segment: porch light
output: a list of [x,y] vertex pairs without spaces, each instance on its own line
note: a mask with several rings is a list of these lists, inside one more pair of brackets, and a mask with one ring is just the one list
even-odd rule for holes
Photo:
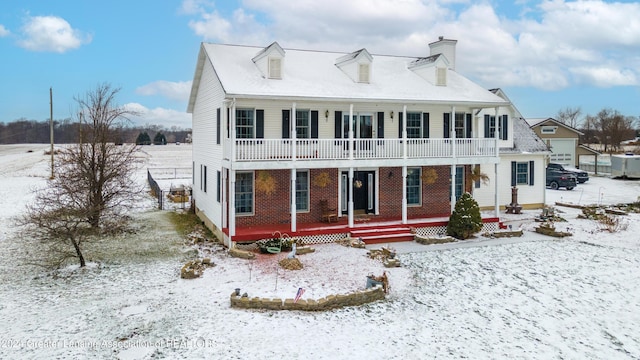
[[394,113],[392,110],[390,113],[390,118],[393,119],[394,117]]
[[325,120],[329,121],[328,120],[329,114],[329,110],[327,109],[325,112]]

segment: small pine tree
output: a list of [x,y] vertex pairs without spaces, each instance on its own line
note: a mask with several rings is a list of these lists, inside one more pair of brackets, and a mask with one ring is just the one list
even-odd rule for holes
[[147,132],[140,132],[136,140],[136,145],[148,145],[152,142],[151,141],[150,137]]
[[167,141],[165,135],[162,133],[158,132],[154,137],[154,145],[166,145],[167,143]]
[[469,239],[474,233],[479,232],[482,228],[482,220],[478,204],[470,193],[464,193],[456,203],[454,210],[450,217],[447,227],[447,234],[459,239]]

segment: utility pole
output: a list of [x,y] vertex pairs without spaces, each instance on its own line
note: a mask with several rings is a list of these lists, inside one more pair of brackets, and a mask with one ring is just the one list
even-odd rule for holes
[[51,174],[50,179],[54,179],[54,139],[53,118],[53,104],[52,91],[52,87],[50,87],[50,142],[51,148],[50,146],[51,160]]

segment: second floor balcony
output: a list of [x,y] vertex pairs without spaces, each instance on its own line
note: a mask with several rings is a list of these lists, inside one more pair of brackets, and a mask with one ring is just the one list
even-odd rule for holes
[[268,139],[224,139],[224,159],[233,162],[303,161],[345,161],[378,160],[435,159],[468,158],[485,159],[498,157],[497,140],[493,138],[463,138],[449,139],[422,138],[418,139]]

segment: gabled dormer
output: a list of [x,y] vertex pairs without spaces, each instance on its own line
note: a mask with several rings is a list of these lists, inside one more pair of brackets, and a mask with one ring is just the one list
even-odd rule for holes
[[355,82],[362,83],[371,83],[372,65],[373,58],[371,55],[365,48],[359,50],[336,59],[335,65]]
[[284,64],[285,52],[276,41],[259,52],[252,60],[261,72],[264,77],[270,79],[282,79],[284,71]]
[[441,54],[437,54],[427,57],[417,59],[408,64],[408,69],[414,72],[432,84],[438,86],[447,86],[447,70],[449,66],[449,63],[446,57]]

